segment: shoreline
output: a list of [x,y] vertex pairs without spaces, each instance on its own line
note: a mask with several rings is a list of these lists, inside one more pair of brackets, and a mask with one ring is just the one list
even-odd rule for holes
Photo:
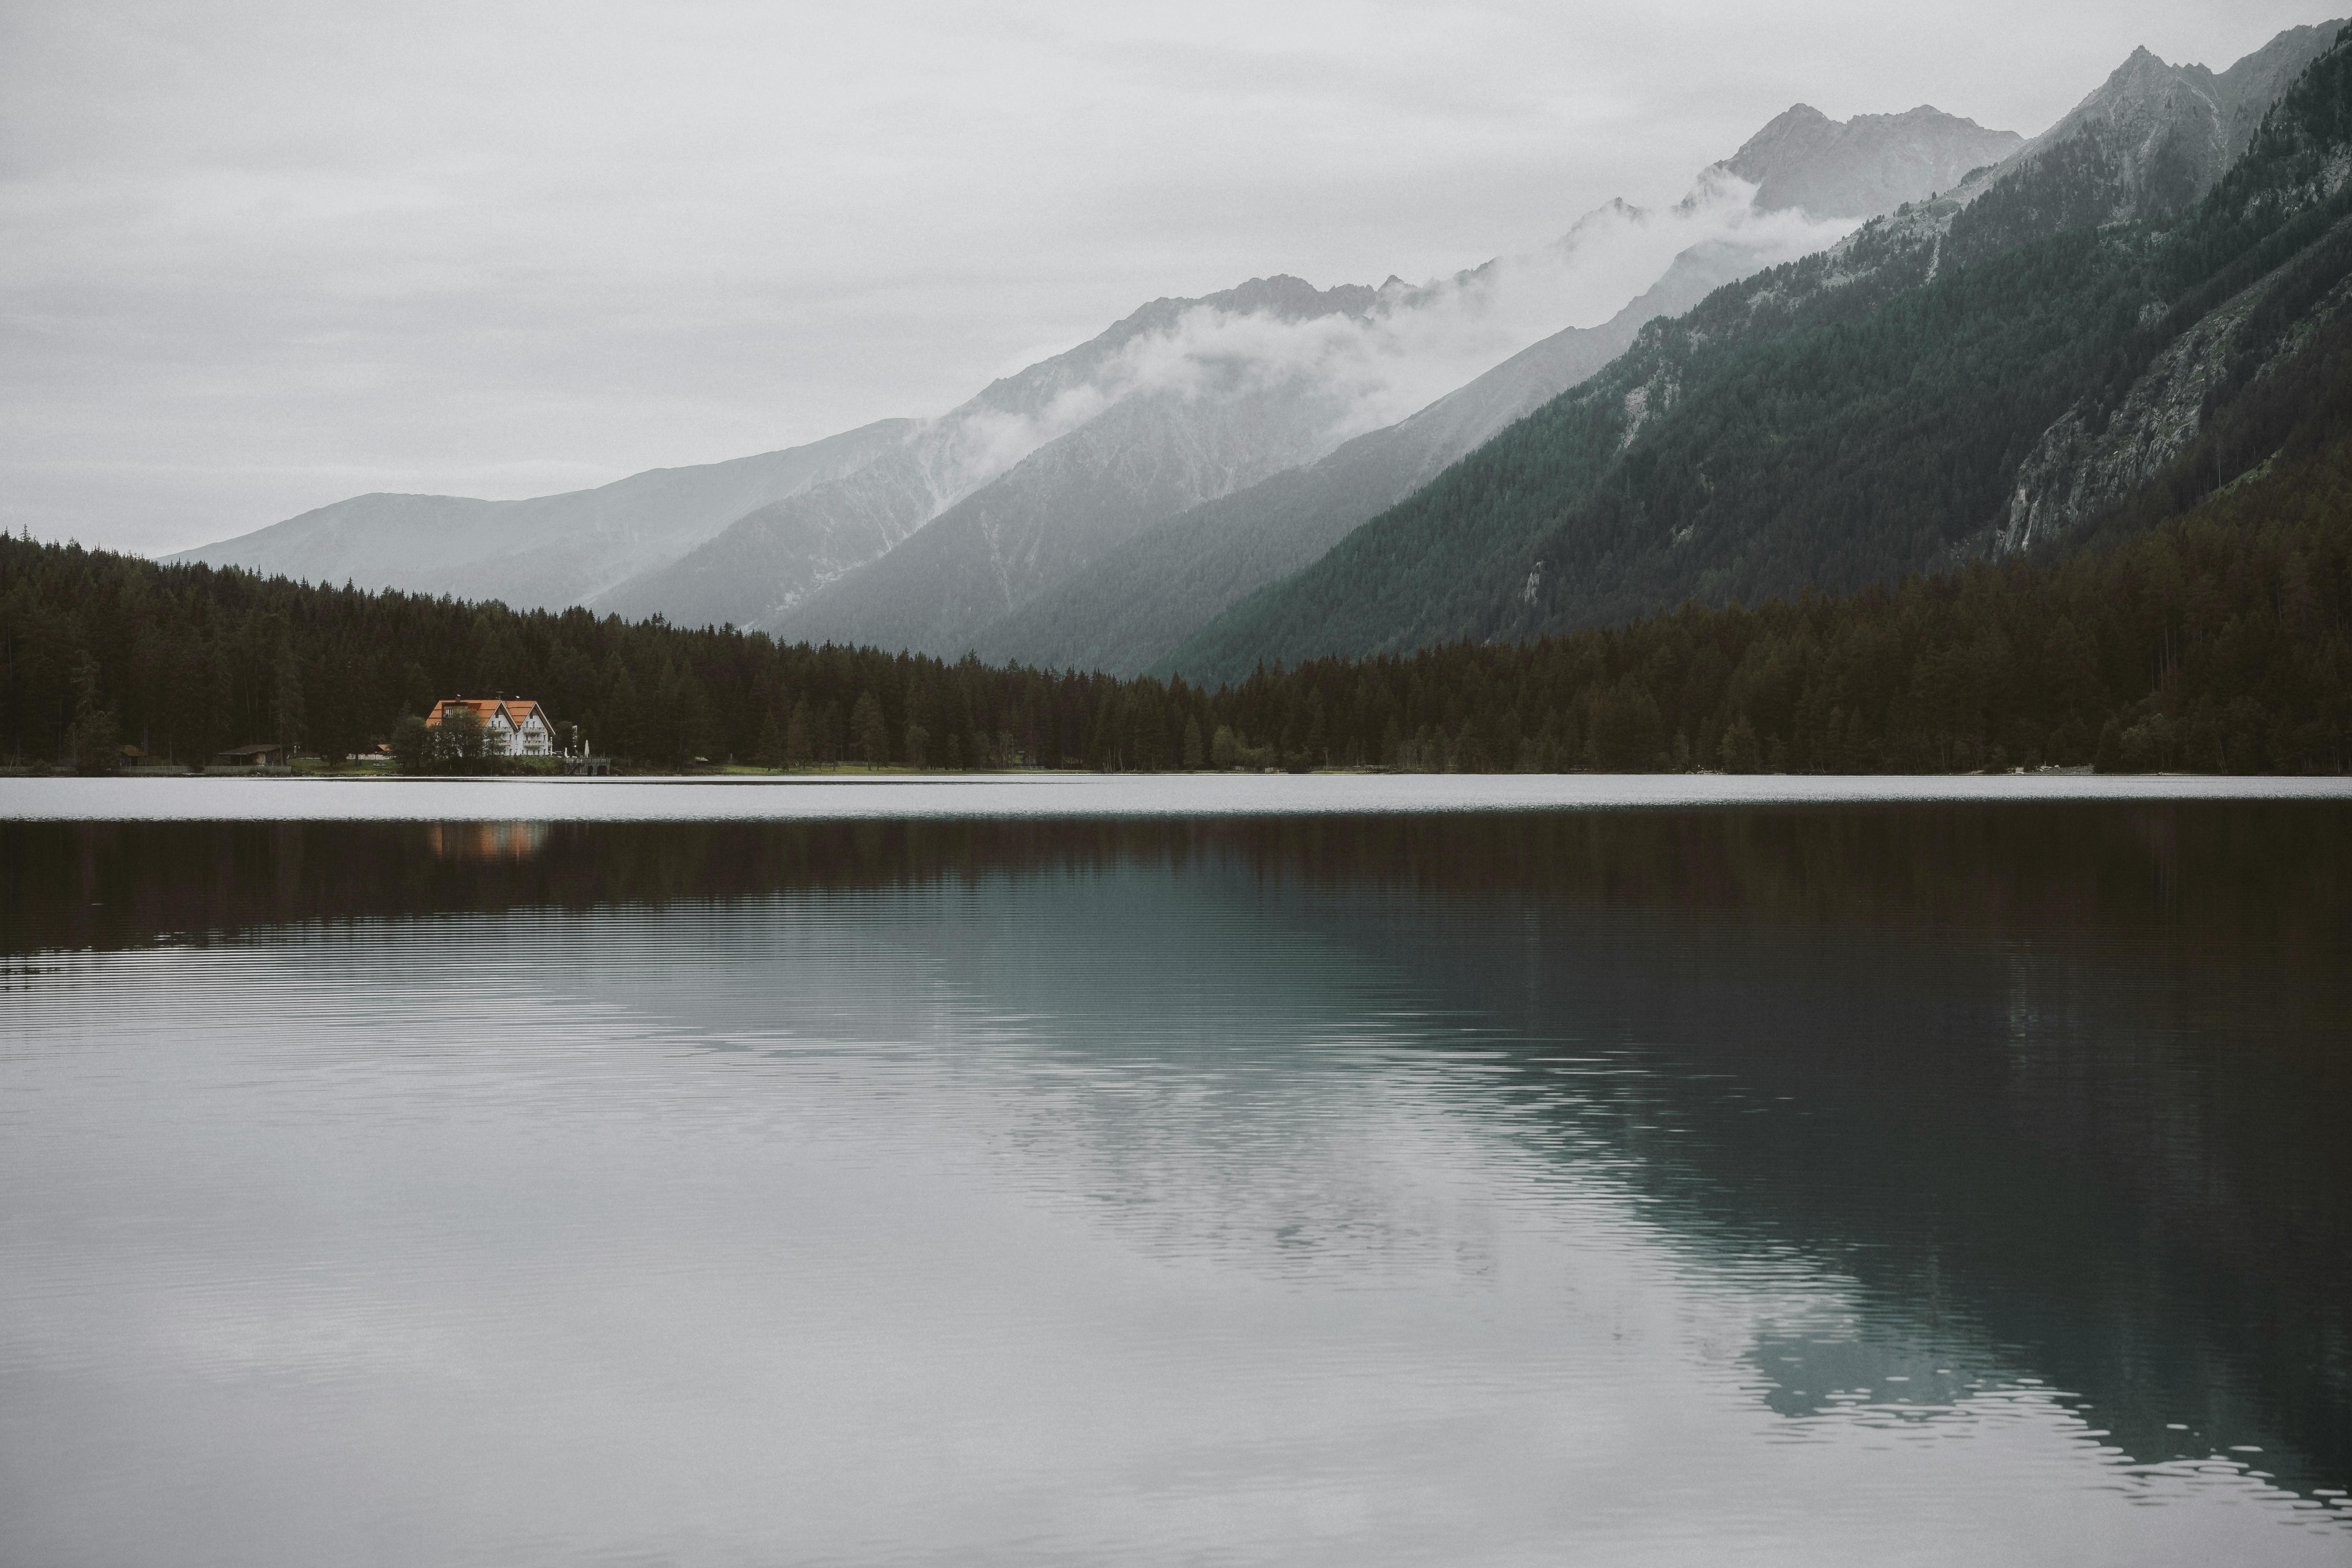
[[1751,807],[1867,808],[1899,805],[2231,801],[2352,802],[2352,776],[2084,773],[1909,775],[1664,774],[1038,773],[673,775],[604,777],[393,777],[403,789],[346,789],[347,777],[180,776],[167,788],[152,777],[0,778],[0,822],[386,820],[828,820],[1009,817],[1341,816],[1436,813],[1702,810]]

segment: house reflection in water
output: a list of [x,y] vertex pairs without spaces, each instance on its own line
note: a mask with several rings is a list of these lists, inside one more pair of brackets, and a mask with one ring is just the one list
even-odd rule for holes
[[426,830],[426,843],[433,857],[441,859],[482,860],[522,860],[537,855],[544,848],[549,834],[549,825],[543,822],[458,822],[428,824]]

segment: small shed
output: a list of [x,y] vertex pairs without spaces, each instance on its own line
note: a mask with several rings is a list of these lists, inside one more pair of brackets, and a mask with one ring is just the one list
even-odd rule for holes
[[283,744],[273,742],[256,742],[219,752],[216,755],[216,762],[225,766],[280,767],[288,765],[288,751]]

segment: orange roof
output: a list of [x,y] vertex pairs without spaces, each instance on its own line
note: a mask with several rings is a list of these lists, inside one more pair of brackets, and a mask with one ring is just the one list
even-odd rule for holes
[[534,710],[538,711],[543,722],[552,731],[552,721],[535,700],[520,699],[446,699],[439,701],[426,718],[427,726],[439,724],[449,711],[458,709],[471,709],[486,725],[503,710],[509,723],[519,730]]

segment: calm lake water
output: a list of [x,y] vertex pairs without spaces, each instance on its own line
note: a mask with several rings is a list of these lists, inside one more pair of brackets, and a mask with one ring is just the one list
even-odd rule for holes
[[[1287,814],[1265,793],[1171,816],[990,815],[682,805],[573,812],[710,819],[579,821],[498,785],[313,785],[409,805],[280,808],[292,816],[446,810],[446,820],[0,821],[0,1562],[46,1564],[589,1563],[2352,1563],[2352,804],[2332,798],[1666,803],[1647,809],[1493,811],[1474,780]],[[73,815],[256,816],[272,784],[115,781]],[[13,784],[0,816],[68,816]]]

